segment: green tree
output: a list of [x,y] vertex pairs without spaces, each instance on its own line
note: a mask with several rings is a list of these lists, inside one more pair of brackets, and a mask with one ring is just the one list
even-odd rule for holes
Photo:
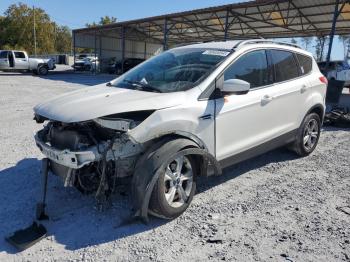
[[311,43],[312,43],[313,37],[303,37],[301,40],[304,45],[305,49],[308,50]]
[[298,43],[296,39],[294,38],[292,38],[291,41],[292,44],[297,45]]
[[103,25],[114,23],[118,22],[117,21],[117,18],[108,16],[103,16],[105,17],[101,17],[99,22],[98,23],[94,22],[90,24],[88,23],[87,22],[86,27],[94,27],[98,26]]
[[13,47],[11,48],[20,49],[25,48],[30,53],[34,53],[34,14],[35,16],[35,20],[37,49],[38,53],[49,53],[54,51],[54,44],[52,40],[54,37],[54,24],[50,20],[48,15],[43,10],[38,8],[34,9],[24,4],[20,3],[11,5],[4,13],[5,17],[3,20],[4,25],[4,33],[2,36],[2,44]]
[[325,50],[327,46],[327,42],[328,38],[325,36],[319,36],[317,37],[316,38],[316,46],[315,44],[316,60],[319,61],[323,61],[325,58],[325,54],[326,54]]
[[45,54],[59,52],[69,52],[71,48],[71,33],[69,28],[58,26],[53,22],[51,21],[49,16],[43,9],[37,8],[34,9],[22,3],[10,5],[4,13],[4,16],[0,17],[0,49],[21,49],[25,50],[30,54],[34,54],[35,47],[34,40],[34,24],[36,31],[37,54]]
[[57,53],[70,53],[71,51],[72,41],[72,37],[71,30],[66,26],[58,26],[56,27],[55,38],[55,49]]
[[0,46],[4,43],[2,42],[6,40],[3,37],[3,36],[5,33],[5,17],[1,16],[0,17]]

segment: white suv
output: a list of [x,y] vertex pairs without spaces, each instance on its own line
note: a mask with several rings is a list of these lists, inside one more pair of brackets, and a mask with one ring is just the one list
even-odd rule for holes
[[295,46],[264,40],[247,40],[242,41],[214,42],[190,45],[172,49],[150,59],[109,83],[65,94],[38,105],[34,108],[36,122],[47,124],[35,136],[36,143],[46,157],[44,168],[63,178],[65,186],[76,186],[81,192],[94,193],[101,203],[114,191],[124,178],[130,177],[131,193],[135,215],[147,218],[148,213],[170,219],[182,214],[189,205],[195,192],[197,176],[208,175],[207,167],[211,166],[217,175],[225,167],[281,146],[287,145],[302,157],[308,155],[316,148],[324,115],[327,80],[320,72],[311,54]]

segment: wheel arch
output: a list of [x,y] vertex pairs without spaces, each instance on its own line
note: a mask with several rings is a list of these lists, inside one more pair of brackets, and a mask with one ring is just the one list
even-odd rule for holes
[[47,68],[48,70],[49,68],[49,67],[47,63],[38,63],[37,65],[37,69],[38,69],[43,66]]
[[[137,162],[132,180],[132,200],[135,211],[136,211],[135,216],[140,217],[143,221],[148,221],[148,207],[151,193],[159,176],[159,171],[166,161],[168,155],[190,155],[198,158],[202,157],[203,160],[199,166],[200,175],[204,175],[207,170],[207,166],[209,162],[213,165],[215,174],[221,174],[222,172],[220,165],[214,157],[203,148],[202,148],[194,141],[188,138],[175,133],[170,133],[154,139],[143,155],[139,159]],[[165,147],[166,143],[168,146]]]
[[[207,176],[207,165],[209,160],[216,170],[215,175],[221,174],[221,169],[222,169],[220,164],[215,157],[209,151],[205,143],[197,136],[191,133],[183,131],[169,131],[151,139],[146,142],[152,145],[157,144],[161,145],[170,141],[174,140],[181,139],[182,145],[178,149],[179,151],[192,148],[197,148],[201,150],[203,154],[194,154],[195,159],[199,162],[200,176]],[[151,150],[149,148],[153,148],[150,145],[147,150]]]
[[195,143],[198,147],[203,149],[208,152],[209,152],[208,148],[201,138],[189,132],[178,130],[172,130],[174,131],[169,131],[156,136],[157,137],[153,137],[149,138],[149,141],[159,140],[167,138],[171,139],[184,138],[189,140]]
[[321,122],[322,124],[323,122],[323,121],[325,113],[325,107],[321,104],[317,104],[315,105],[309,109],[306,115],[310,114],[311,113],[315,113],[319,115]]

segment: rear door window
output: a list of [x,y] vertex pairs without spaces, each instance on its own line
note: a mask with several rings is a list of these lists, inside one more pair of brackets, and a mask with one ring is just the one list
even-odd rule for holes
[[269,68],[268,64],[265,50],[257,50],[243,55],[230,66],[228,67],[224,73],[224,80],[233,79],[240,79],[246,81],[250,83],[252,88],[264,86],[270,84],[269,77]]
[[14,52],[15,54],[15,58],[25,58],[25,54],[22,52]]
[[299,71],[298,66],[294,57],[294,55],[292,52],[281,50],[271,50],[271,56],[275,71],[275,82],[281,82],[293,79],[298,77],[299,75]]
[[296,55],[298,60],[301,74],[304,75],[310,73],[312,69],[312,58],[308,56],[300,54],[297,53]]

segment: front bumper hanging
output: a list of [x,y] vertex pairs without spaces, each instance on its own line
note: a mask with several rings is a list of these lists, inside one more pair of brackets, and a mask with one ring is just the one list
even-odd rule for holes
[[97,148],[97,146],[89,146],[86,150],[80,151],[72,151],[67,149],[63,150],[59,150],[47,144],[47,141],[41,138],[38,132],[35,137],[36,144],[43,154],[49,159],[53,161],[58,164],[74,169],[78,169],[90,163],[101,160],[103,156],[98,152],[103,152],[107,145],[108,144],[99,144]]

